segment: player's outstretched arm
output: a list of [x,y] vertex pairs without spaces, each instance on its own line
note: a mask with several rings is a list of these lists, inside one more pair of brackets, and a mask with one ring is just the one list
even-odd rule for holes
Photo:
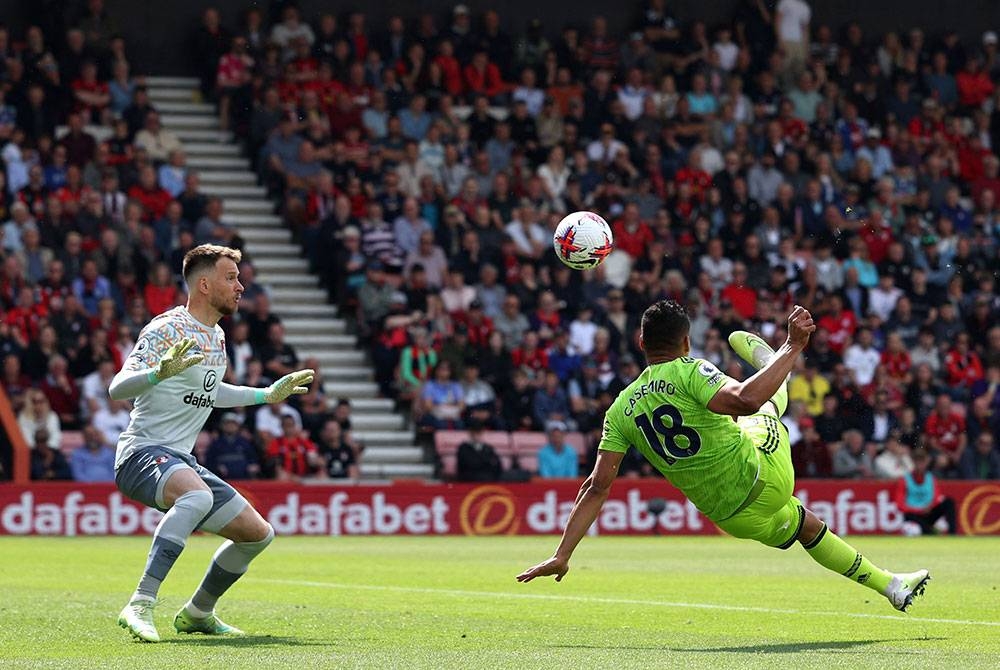
[[554,576],[558,583],[569,570],[569,560],[574,550],[596,519],[609,494],[610,488],[617,474],[624,453],[599,450],[596,464],[592,473],[584,482],[570,515],[560,543],[553,557],[519,574],[516,578],[519,582],[527,582],[537,577]]
[[308,393],[308,386],[313,382],[316,373],[311,369],[305,369],[285,375],[266,388],[257,388],[231,385],[226,383],[221,383],[216,401],[216,406],[222,408],[281,402],[293,395]]
[[710,411],[721,414],[735,416],[744,416],[756,413],[778,390],[792,371],[798,357],[807,345],[811,334],[816,328],[810,313],[801,306],[795,306],[788,318],[788,336],[784,344],[778,349],[765,366],[745,381],[728,384],[717,392],[706,406]]
[[129,357],[124,367],[116,375],[109,386],[109,396],[115,400],[123,400],[136,397],[147,391],[154,386],[169,378],[181,373],[204,360],[204,353],[191,353],[197,342],[192,338],[184,338],[168,348],[155,366],[147,367],[142,362],[150,355],[148,351],[139,351],[139,344]]

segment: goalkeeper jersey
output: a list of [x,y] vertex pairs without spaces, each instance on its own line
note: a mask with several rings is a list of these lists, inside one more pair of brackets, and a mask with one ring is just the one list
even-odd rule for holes
[[151,320],[141,331],[133,348],[122,367],[129,370],[154,369],[168,348],[185,338],[193,338],[197,344],[186,355],[204,354],[204,360],[181,373],[165,380],[135,398],[129,424],[119,438],[115,462],[116,468],[136,450],[149,446],[160,446],[186,455],[193,451],[196,439],[214,407],[219,386],[226,371],[227,361],[224,331],[219,325],[209,326],[198,321],[183,307],[176,307]]
[[726,519],[743,503],[757,479],[759,471],[758,455],[751,440],[730,417],[707,410],[707,404],[730,379],[708,361],[682,357],[670,361],[649,366],[620,394],[606,413],[600,449],[623,453],[632,445],[701,511],[712,520]]

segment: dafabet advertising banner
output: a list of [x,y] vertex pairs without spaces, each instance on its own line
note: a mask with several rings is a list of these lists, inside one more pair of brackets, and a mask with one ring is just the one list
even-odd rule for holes
[[[551,534],[561,532],[580,486],[577,480],[538,480],[528,483],[466,484],[431,484],[407,482],[376,486],[302,486],[269,482],[235,482],[237,487],[282,535],[454,535]],[[152,533],[162,513],[128,500],[111,485],[60,483],[36,483],[29,486],[0,485],[0,535],[127,535]],[[661,480],[619,479],[591,532],[592,534],[715,534],[720,532],[674,489]],[[803,480],[796,486],[796,496],[837,532],[848,534],[894,534],[902,532],[904,518],[893,501],[894,482],[880,481]],[[1000,482],[941,482],[941,490],[955,501],[960,534],[1000,534]]]

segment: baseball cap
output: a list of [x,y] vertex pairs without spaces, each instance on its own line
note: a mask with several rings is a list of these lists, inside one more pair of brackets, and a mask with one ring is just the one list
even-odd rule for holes
[[815,422],[813,418],[809,416],[803,416],[799,421],[799,428],[802,429],[811,428],[815,426]]
[[871,127],[867,132],[867,137],[875,139],[881,139],[882,135],[881,130],[877,127]]
[[476,298],[471,301],[469,305],[469,309],[483,309],[483,304],[480,299]]
[[238,423],[242,423],[243,421],[242,417],[238,414],[234,412],[225,412],[221,417],[221,422],[233,421]]
[[983,33],[982,39],[982,44],[998,44],[998,34],[994,31],[990,30]]
[[469,9],[467,5],[463,4],[459,4],[454,7],[453,12],[454,15],[458,15],[462,14],[469,15]]
[[567,429],[565,422],[557,420],[551,420],[546,423],[546,431],[553,431],[557,430],[565,432]]

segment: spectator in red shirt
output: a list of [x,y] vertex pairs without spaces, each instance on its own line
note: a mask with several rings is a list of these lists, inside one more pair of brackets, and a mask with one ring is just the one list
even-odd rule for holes
[[491,102],[496,102],[495,98],[505,91],[507,87],[502,78],[499,68],[489,60],[486,50],[478,50],[471,61],[463,70],[467,93],[472,97],[483,95],[490,98]]
[[281,421],[282,435],[272,440],[267,447],[267,457],[272,460],[274,466],[276,479],[284,481],[297,481],[314,473],[321,464],[317,446],[310,440],[299,426],[294,416],[288,415],[283,415]]
[[593,19],[591,33],[582,43],[587,56],[587,65],[593,70],[604,69],[612,71],[616,71],[620,56],[620,50],[618,42],[608,36],[607,21],[604,16],[598,16]]
[[646,255],[647,247],[653,240],[654,236],[648,225],[641,219],[638,205],[630,202],[625,208],[622,217],[613,224],[613,232],[615,247],[627,253],[634,259],[641,258]]
[[522,345],[514,349],[511,353],[511,361],[515,368],[528,368],[537,374],[548,368],[548,356],[546,351],[539,346],[539,337],[537,333],[533,331],[527,331],[524,336]]
[[966,332],[962,332],[957,335],[954,346],[947,354],[944,362],[947,375],[947,384],[953,388],[960,387],[969,387],[984,378],[984,368],[978,355],[970,347],[970,335]]
[[338,95],[336,107],[330,111],[329,117],[330,129],[330,133],[334,139],[340,139],[344,137],[347,128],[352,127],[362,127],[360,110],[355,106],[350,95],[346,92]]
[[746,266],[743,262],[735,262],[733,268],[733,281],[722,290],[720,296],[722,300],[728,300],[739,315],[744,319],[751,319],[757,311],[757,292],[746,284],[748,274]]
[[111,119],[104,117],[110,103],[109,83],[97,80],[97,65],[91,61],[87,61],[82,64],[80,77],[72,82],[73,95],[77,108],[86,115],[87,120],[96,124],[103,124]]
[[97,146],[96,141],[92,135],[85,131],[85,121],[84,114],[75,112],[68,115],[67,119],[68,133],[60,139],[59,144],[66,148],[66,158],[69,164],[83,168],[93,159]]
[[900,334],[895,332],[888,335],[886,348],[882,353],[880,367],[885,370],[891,382],[899,386],[909,384],[911,377],[911,357]]
[[869,252],[869,260],[876,265],[880,264],[886,257],[889,247],[894,240],[892,229],[890,223],[886,221],[878,210],[874,210],[864,221],[858,235],[867,245]]
[[712,176],[700,167],[701,163],[701,154],[699,149],[693,149],[690,154],[688,164],[676,172],[674,179],[675,183],[679,186],[685,184],[691,185],[691,195],[700,202],[704,201],[706,193],[712,182]]
[[468,312],[463,317],[459,319],[467,328],[470,346],[471,345],[479,349],[485,349],[488,345],[489,338],[492,334],[494,329],[492,320],[483,311],[483,303],[477,298],[471,301]]
[[139,176],[139,183],[131,187],[128,192],[129,198],[137,200],[143,206],[143,222],[151,223],[164,217],[168,205],[171,200],[170,194],[158,185],[155,169],[150,165],[145,165],[141,170]]
[[832,476],[832,460],[828,446],[820,436],[815,427],[815,420],[809,416],[804,416],[798,421],[802,437],[792,448],[794,470],[797,478],[819,478]]
[[924,432],[930,446],[935,455],[936,467],[940,472],[945,473],[956,470],[967,443],[966,426],[964,418],[961,413],[953,409],[951,397],[946,394],[940,394],[937,399],[934,410],[930,413],[925,423]]
[[829,347],[837,354],[841,356],[848,340],[852,338],[857,327],[857,319],[852,309],[845,309],[842,297],[834,293],[829,299],[830,308],[826,315],[821,318],[817,325],[819,329],[826,330],[829,334]]
[[164,313],[177,304],[178,290],[173,278],[169,266],[165,263],[161,262],[156,264],[150,274],[150,280],[143,289],[143,296],[150,316],[155,316]]
[[220,58],[217,70],[216,84],[219,94],[219,109],[220,129],[224,131],[228,130],[230,123],[230,107],[232,99],[242,96],[251,82],[254,59],[247,54],[247,39],[241,35],[232,40],[231,50]]
[[80,391],[75,381],[68,373],[68,364],[66,358],[58,354],[51,357],[48,362],[47,374],[39,385],[40,390],[44,393],[51,407],[57,413],[62,428],[69,430],[79,429]]
[[562,328],[562,318],[560,314],[557,300],[553,291],[545,290],[540,296],[538,302],[538,308],[530,315],[529,320],[531,327],[539,336],[544,345],[547,345],[558,329]]
[[1000,196],[1000,160],[994,154],[988,154],[983,159],[983,174],[971,184],[971,191],[973,199],[977,204],[981,204],[981,195],[986,190],[992,191],[995,197]]
[[988,74],[982,67],[977,56],[970,56],[966,62],[965,68],[956,75],[956,80],[960,105],[969,108],[978,107],[992,95],[995,87]]
[[440,68],[442,75],[442,80],[446,91],[451,95],[457,97],[462,94],[464,86],[461,66],[454,54],[454,46],[450,40],[444,39],[438,44],[438,54],[433,62]]

